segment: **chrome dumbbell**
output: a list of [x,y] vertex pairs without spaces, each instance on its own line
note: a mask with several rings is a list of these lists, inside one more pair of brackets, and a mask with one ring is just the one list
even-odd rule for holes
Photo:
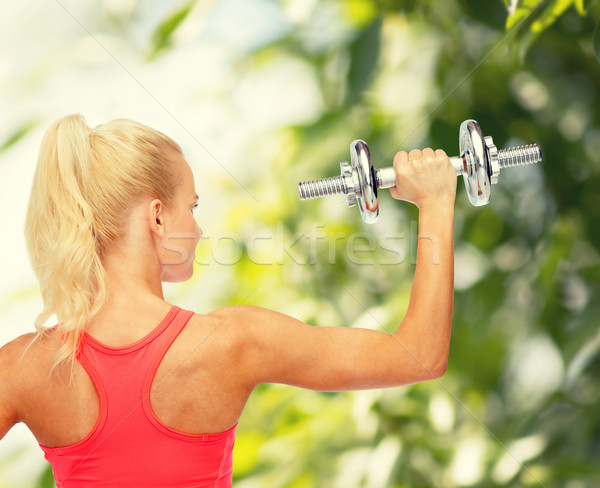
[[[459,133],[460,156],[449,157],[458,175],[462,175],[470,202],[475,206],[486,205],[491,199],[491,185],[497,183],[500,169],[515,166],[540,162],[542,158],[541,150],[538,144],[527,145],[498,150],[494,144],[491,136],[484,137],[479,124],[474,120],[466,120],[461,125]],[[340,162],[341,175],[336,177],[300,182],[298,186],[301,201],[336,194],[344,194],[349,207],[358,205],[363,221],[370,223],[376,222],[379,214],[378,189],[395,187],[396,177],[394,167],[389,167],[375,170],[372,164],[368,146],[363,140],[357,140],[351,143],[351,164]]]

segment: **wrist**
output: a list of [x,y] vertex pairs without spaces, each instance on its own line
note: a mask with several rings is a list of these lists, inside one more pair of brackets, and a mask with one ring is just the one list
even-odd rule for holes
[[429,202],[418,206],[419,210],[419,216],[428,215],[443,215],[448,216],[452,218],[454,214],[454,202],[446,201],[441,201],[437,201]]

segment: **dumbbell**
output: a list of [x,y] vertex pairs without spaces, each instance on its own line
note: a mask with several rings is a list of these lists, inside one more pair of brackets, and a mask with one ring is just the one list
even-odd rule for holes
[[[465,185],[470,202],[476,207],[489,203],[491,196],[491,185],[497,183],[500,169],[516,166],[541,162],[542,158],[541,147],[537,144],[514,147],[498,150],[494,144],[491,136],[483,136],[480,126],[475,120],[469,119],[461,124],[459,132],[460,155],[449,158],[456,171],[458,176],[463,175]],[[301,182],[298,186],[301,201],[344,193],[348,207],[358,205],[363,221],[367,223],[375,223],[379,215],[378,189],[395,187],[396,175],[394,168],[390,167],[375,170],[372,164],[368,146],[363,140],[356,140],[351,143],[351,164],[340,162],[341,176]]]

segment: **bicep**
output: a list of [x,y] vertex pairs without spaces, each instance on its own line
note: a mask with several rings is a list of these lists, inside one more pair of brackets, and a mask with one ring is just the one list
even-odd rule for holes
[[245,360],[254,383],[283,383],[310,389],[328,391],[354,390],[405,385],[434,378],[427,367],[410,344],[403,343],[401,337],[373,330],[343,327],[314,327],[284,314],[256,307],[246,307],[247,340],[249,345]]

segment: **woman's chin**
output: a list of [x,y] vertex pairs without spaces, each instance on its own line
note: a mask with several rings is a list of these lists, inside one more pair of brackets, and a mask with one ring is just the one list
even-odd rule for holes
[[170,283],[174,283],[183,282],[189,280],[193,275],[194,270],[193,269],[193,263],[188,269],[182,270],[170,270],[170,272],[163,272],[161,279],[162,282]]

